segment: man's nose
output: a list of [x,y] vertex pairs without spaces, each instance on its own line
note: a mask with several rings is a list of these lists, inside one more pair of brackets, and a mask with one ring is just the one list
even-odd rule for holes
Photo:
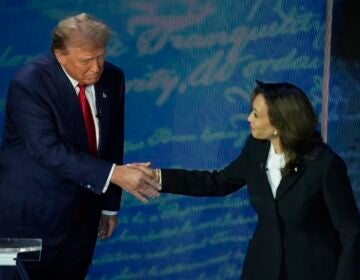
[[101,67],[101,63],[96,59],[94,59],[93,61],[92,59],[91,66],[91,71],[96,73],[99,72],[99,71]]

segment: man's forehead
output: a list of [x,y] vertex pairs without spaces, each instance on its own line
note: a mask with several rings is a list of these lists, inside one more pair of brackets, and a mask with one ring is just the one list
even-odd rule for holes
[[77,33],[70,34],[72,35],[66,40],[65,44],[67,48],[79,48],[83,50],[92,50],[90,51],[104,49],[107,47],[103,43],[97,41],[93,38],[77,32]]
[[96,56],[104,55],[106,51],[107,50],[103,47],[91,47],[84,45],[86,46],[68,46],[67,49],[69,54],[77,55],[77,56],[86,58],[86,57],[90,58]]

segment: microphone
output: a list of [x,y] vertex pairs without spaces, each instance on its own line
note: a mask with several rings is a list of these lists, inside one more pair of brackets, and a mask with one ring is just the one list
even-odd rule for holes
[[98,119],[102,118],[101,117],[101,111],[97,112],[98,113],[94,116]]

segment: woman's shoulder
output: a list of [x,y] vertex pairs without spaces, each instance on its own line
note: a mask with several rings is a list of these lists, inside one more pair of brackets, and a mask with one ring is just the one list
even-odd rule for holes
[[320,141],[313,141],[310,146],[307,150],[303,157],[306,163],[307,162],[311,162],[323,164],[334,164],[340,166],[344,166],[346,165],[343,159],[326,143],[325,144],[322,140]]

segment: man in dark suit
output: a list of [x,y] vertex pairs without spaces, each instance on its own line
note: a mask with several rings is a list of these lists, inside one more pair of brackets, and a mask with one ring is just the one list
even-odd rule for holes
[[[159,186],[151,180],[150,175],[123,165],[124,111],[124,74],[118,67],[104,61],[105,50],[110,36],[110,31],[107,26],[86,14],[82,14],[61,20],[53,32],[51,53],[40,58],[20,70],[10,83],[7,99],[3,141],[0,156],[0,237],[41,238],[43,248],[40,262],[26,262],[25,266],[31,279],[84,279],[92,258],[97,237],[106,238],[112,234],[117,222],[116,214],[120,207],[121,187],[145,203],[147,198],[157,196]],[[0,266],[0,279],[16,279],[16,274]]]

